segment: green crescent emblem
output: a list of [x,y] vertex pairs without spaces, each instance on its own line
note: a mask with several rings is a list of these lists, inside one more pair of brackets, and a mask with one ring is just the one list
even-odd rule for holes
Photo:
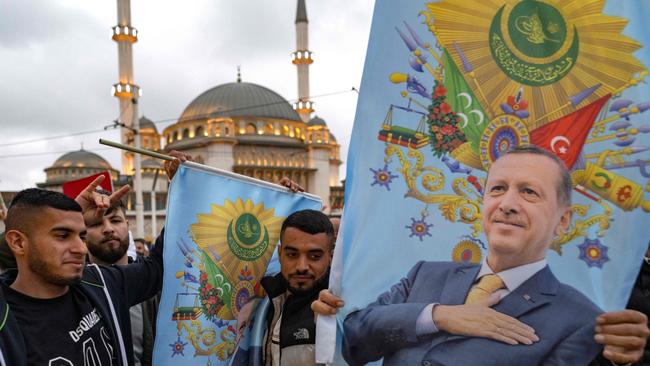
[[230,249],[240,260],[249,261],[254,261],[263,255],[269,244],[269,237],[267,228],[261,224],[257,217],[249,213],[244,213],[230,222],[227,231],[227,241]]
[[492,21],[490,28],[489,43],[493,58],[502,71],[512,79],[520,83],[531,86],[542,86],[554,83],[566,76],[576,63],[578,55],[579,43],[577,30],[566,22],[562,14],[553,6],[541,0],[524,0],[513,6],[505,5],[499,9]]

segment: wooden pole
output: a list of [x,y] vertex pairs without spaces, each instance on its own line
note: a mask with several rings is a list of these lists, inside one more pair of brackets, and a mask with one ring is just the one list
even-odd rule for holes
[[[221,169],[216,168],[189,161],[182,164],[184,164],[188,166],[220,174],[227,177],[269,188],[286,193],[289,189],[280,185],[239,174]],[[126,150],[131,152],[145,155],[164,160],[173,161],[174,157],[146,149],[138,148],[104,139],[100,139],[99,143],[104,145]],[[322,202],[322,198],[313,194],[303,192],[293,193],[294,194],[302,195]]]
[[113,147],[128,151],[135,153],[141,154],[160,159],[170,161],[175,159],[171,156],[146,149],[142,148],[137,148],[132,146],[111,141],[110,140],[100,139],[99,143],[104,145]]

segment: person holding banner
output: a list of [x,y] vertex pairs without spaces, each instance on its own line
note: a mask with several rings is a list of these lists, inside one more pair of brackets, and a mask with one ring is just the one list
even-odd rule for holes
[[[88,248],[89,262],[105,266],[123,265],[144,260],[139,254],[137,260],[132,259],[126,254],[129,247],[129,223],[125,216],[126,208],[123,201],[119,200],[105,212],[103,219],[87,227],[86,244]],[[158,296],[154,296],[130,308],[131,334],[133,342],[134,366],[151,365],[155,335],[155,326],[159,300]],[[107,197],[111,196],[110,192],[102,190],[97,192]]]
[[60,193],[36,189],[26,189],[16,195],[8,211],[6,240],[17,261],[18,271],[9,271],[2,276],[0,295],[3,319],[0,329],[0,365],[52,364],[84,364],[84,359],[91,358],[97,364],[132,365],[134,361],[130,329],[129,308],[158,293],[162,284],[162,239],[155,248],[150,257],[141,263],[125,266],[101,267],[94,265],[84,266],[87,248],[84,242],[87,227],[102,219],[106,210],[129,191],[128,185],[109,196],[98,195],[95,191],[102,177],[89,184],[76,201]]
[[329,272],[334,244],[334,230],[329,218],[318,210],[302,210],[289,215],[283,222],[278,250],[281,273],[263,278],[261,282],[271,303],[270,309],[266,319],[267,327],[264,340],[263,364],[269,366],[277,365],[290,366],[302,366],[315,365],[315,341],[316,329],[314,314],[310,307],[311,303],[317,298],[320,291],[328,287]]
[[[349,314],[344,323],[344,358],[352,365],[360,365],[383,358],[384,365],[502,365],[507,364],[588,365],[602,349],[596,342],[607,345],[603,355],[614,362],[633,362],[639,358],[649,332],[643,314],[633,311],[604,313],[580,292],[559,282],[546,264],[546,251],[556,235],[561,235],[570,223],[570,178],[564,164],[554,155],[533,145],[514,149],[494,162],[489,170],[483,202],[483,223],[489,246],[487,259],[479,266],[440,262],[418,262],[406,277],[365,308]],[[341,299],[324,290],[312,307],[318,314],[331,314],[342,305]]]

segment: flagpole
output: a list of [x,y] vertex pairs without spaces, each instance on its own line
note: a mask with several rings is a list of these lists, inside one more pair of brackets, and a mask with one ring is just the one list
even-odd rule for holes
[[[263,187],[272,189],[286,193],[289,189],[277,184],[261,180],[229,171],[216,168],[190,161],[186,161],[184,164],[187,166],[206,171],[215,173],[234,179],[257,185]],[[128,151],[164,160],[171,161],[175,159],[175,158],[169,155],[163,154],[150,150],[142,148],[138,148],[108,140],[103,139],[99,139],[100,144]],[[322,202],[322,198],[316,195],[304,192],[293,193],[298,194]]]

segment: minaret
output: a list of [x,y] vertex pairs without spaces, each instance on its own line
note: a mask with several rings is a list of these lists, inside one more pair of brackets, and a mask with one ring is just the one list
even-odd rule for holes
[[[124,144],[133,144],[134,141],[132,128],[137,119],[133,112],[136,107],[138,98],[141,94],[140,88],[134,84],[133,67],[132,44],[138,41],[138,30],[131,26],[130,0],[117,0],[118,20],[118,24],[112,28],[112,39],[118,43],[118,57],[119,69],[118,82],[112,86],[112,94],[119,99],[119,121],[125,125],[121,129],[121,142]],[[130,174],[133,170],[133,155],[122,152],[122,174]]]
[[[130,0],[117,0],[118,24],[112,28],[112,39],[117,42],[118,46],[119,78],[117,83],[112,86],[112,94],[119,99],[119,121],[122,125],[121,130],[121,143],[140,147],[139,124],[137,105],[141,92],[139,86],[134,83],[133,67],[132,44],[138,41],[137,35],[138,31],[131,24]],[[139,154],[134,155],[130,153],[122,152],[122,174],[129,175],[134,171],[134,187],[136,199],[136,228],[135,233],[136,237],[144,237],[144,221],[140,156]]]
[[296,17],[295,21],[296,29],[296,50],[292,55],[292,63],[297,66],[298,86],[298,102],[296,102],[294,107],[304,122],[306,123],[310,120],[310,116],[313,111],[309,88],[309,65],[313,62],[308,45],[308,22],[306,10],[305,0],[298,0]]

